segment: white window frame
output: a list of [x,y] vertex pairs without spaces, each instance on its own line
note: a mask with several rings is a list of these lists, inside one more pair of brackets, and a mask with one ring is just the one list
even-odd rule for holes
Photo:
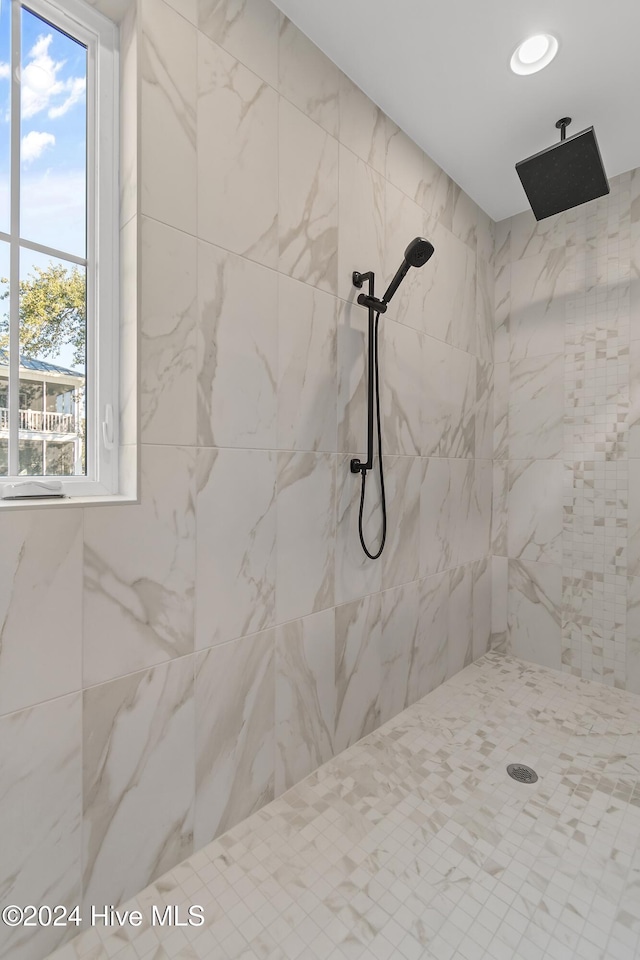
[[[58,477],[66,497],[102,497],[118,495],[119,355],[120,301],[119,296],[119,78],[118,27],[82,0],[11,0],[11,234],[0,233],[0,238],[10,241],[10,283],[12,291],[17,291],[20,277],[20,248],[24,247],[86,266],[87,325],[86,338],[85,392],[86,475]],[[19,237],[20,169],[20,84],[13,79],[20,74],[20,10],[24,7],[87,46],[87,140],[86,217],[87,240],[86,261]],[[19,410],[19,356],[18,299],[14,294],[10,300],[10,330],[9,429],[10,465],[17,463]],[[39,478],[13,475],[0,478],[0,487]],[[0,499],[0,507],[17,502]]]

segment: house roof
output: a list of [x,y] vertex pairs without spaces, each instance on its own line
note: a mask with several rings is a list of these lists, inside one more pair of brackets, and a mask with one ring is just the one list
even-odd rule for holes
[[[20,368],[41,372],[62,375],[71,376],[75,378],[84,378],[84,374],[81,372],[32,358],[20,356]],[[0,347],[0,366],[4,365],[9,366],[9,353]]]

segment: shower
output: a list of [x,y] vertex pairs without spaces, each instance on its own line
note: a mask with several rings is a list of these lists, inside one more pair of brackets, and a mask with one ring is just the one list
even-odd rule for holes
[[[353,271],[352,280],[355,287],[359,289],[368,281],[368,294],[362,293],[357,298],[357,303],[368,308],[368,418],[367,459],[364,463],[355,457],[350,463],[351,473],[361,473],[362,479],[358,526],[360,541],[364,552],[369,559],[377,559],[381,556],[386,541],[387,525],[386,500],[383,468],[379,384],[378,329],[380,315],[386,312],[389,303],[411,267],[421,267],[430,259],[434,252],[434,247],[427,239],[416,237],[406,248],[402,262],[381,300],[375,297],[374,290],[375,277],[373,272],[362,273]],[[382,532],[378,550],[374,553],[369,550],[364,539],[363,526],[363,515],[367,472],[373,468],[374,418],[377,424],[377,435],[382,517]]]

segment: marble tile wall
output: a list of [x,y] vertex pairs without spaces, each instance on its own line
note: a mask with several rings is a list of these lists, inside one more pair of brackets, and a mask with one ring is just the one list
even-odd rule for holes
[[551,667],[640,693],[638,604],[640,567],[640,362],[640,169],[612,178],[610,195],[537,224],[530,211],[496,224],[493,521],[493,646]]
[[[0,590],[0,742],[3,746],[0,833],[12,839],[0,866],[0,900],[11,901],[118,902],[162,873],[485,653],[491,636],[491,542],[493,391],[505,387],[493,377],[493,222],[267,0],[138,0],[138,21],[125,29],[134,54],[125,61],[139,88],[124,140],[141,154],[125,158],[123,206],[128,212],[125,268],[139,258],[139,283],[127,272],[128,292],[140,301],[140,396],[131,380],[127,406],[140,409],[141,493],[138,505],[3,515]],[[418,234],[431,238],[437,253],[421,271],[413,270],[381,324],[382,408],[389,519],[389,542],[380,562],[367,561],[358,541],[359,480],[349,472],[349,460],[366,452],[365,311],[356,304],[351,271],[375,269],[379,291],[395,272],[408,242]],[[56,945],[54,930],[26,940],[2,928],[0,950],[15,960],[38,960]],[[539,537],[514,528],[514,544],[531,544],[521,563],[534,565],[558,552],[551,517]],[[522,475],[512,494],[514,511],[533,488],[552,494],[558,477]],[[368,539],[380,533],[377,477],[370,477],[364,516]],[[537,353],[521,355],[523,394],[535,392]],[[136,352],[126,348],[123,364],[135,373]],[[135,432],[126,437],[135,464]]]

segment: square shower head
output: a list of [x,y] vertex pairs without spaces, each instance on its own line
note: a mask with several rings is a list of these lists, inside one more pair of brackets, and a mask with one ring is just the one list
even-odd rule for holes
[[516,164],[516,169],[526,193],[536,219],[541,220],[609,193],[609,188],[593,127],[589,127]]

